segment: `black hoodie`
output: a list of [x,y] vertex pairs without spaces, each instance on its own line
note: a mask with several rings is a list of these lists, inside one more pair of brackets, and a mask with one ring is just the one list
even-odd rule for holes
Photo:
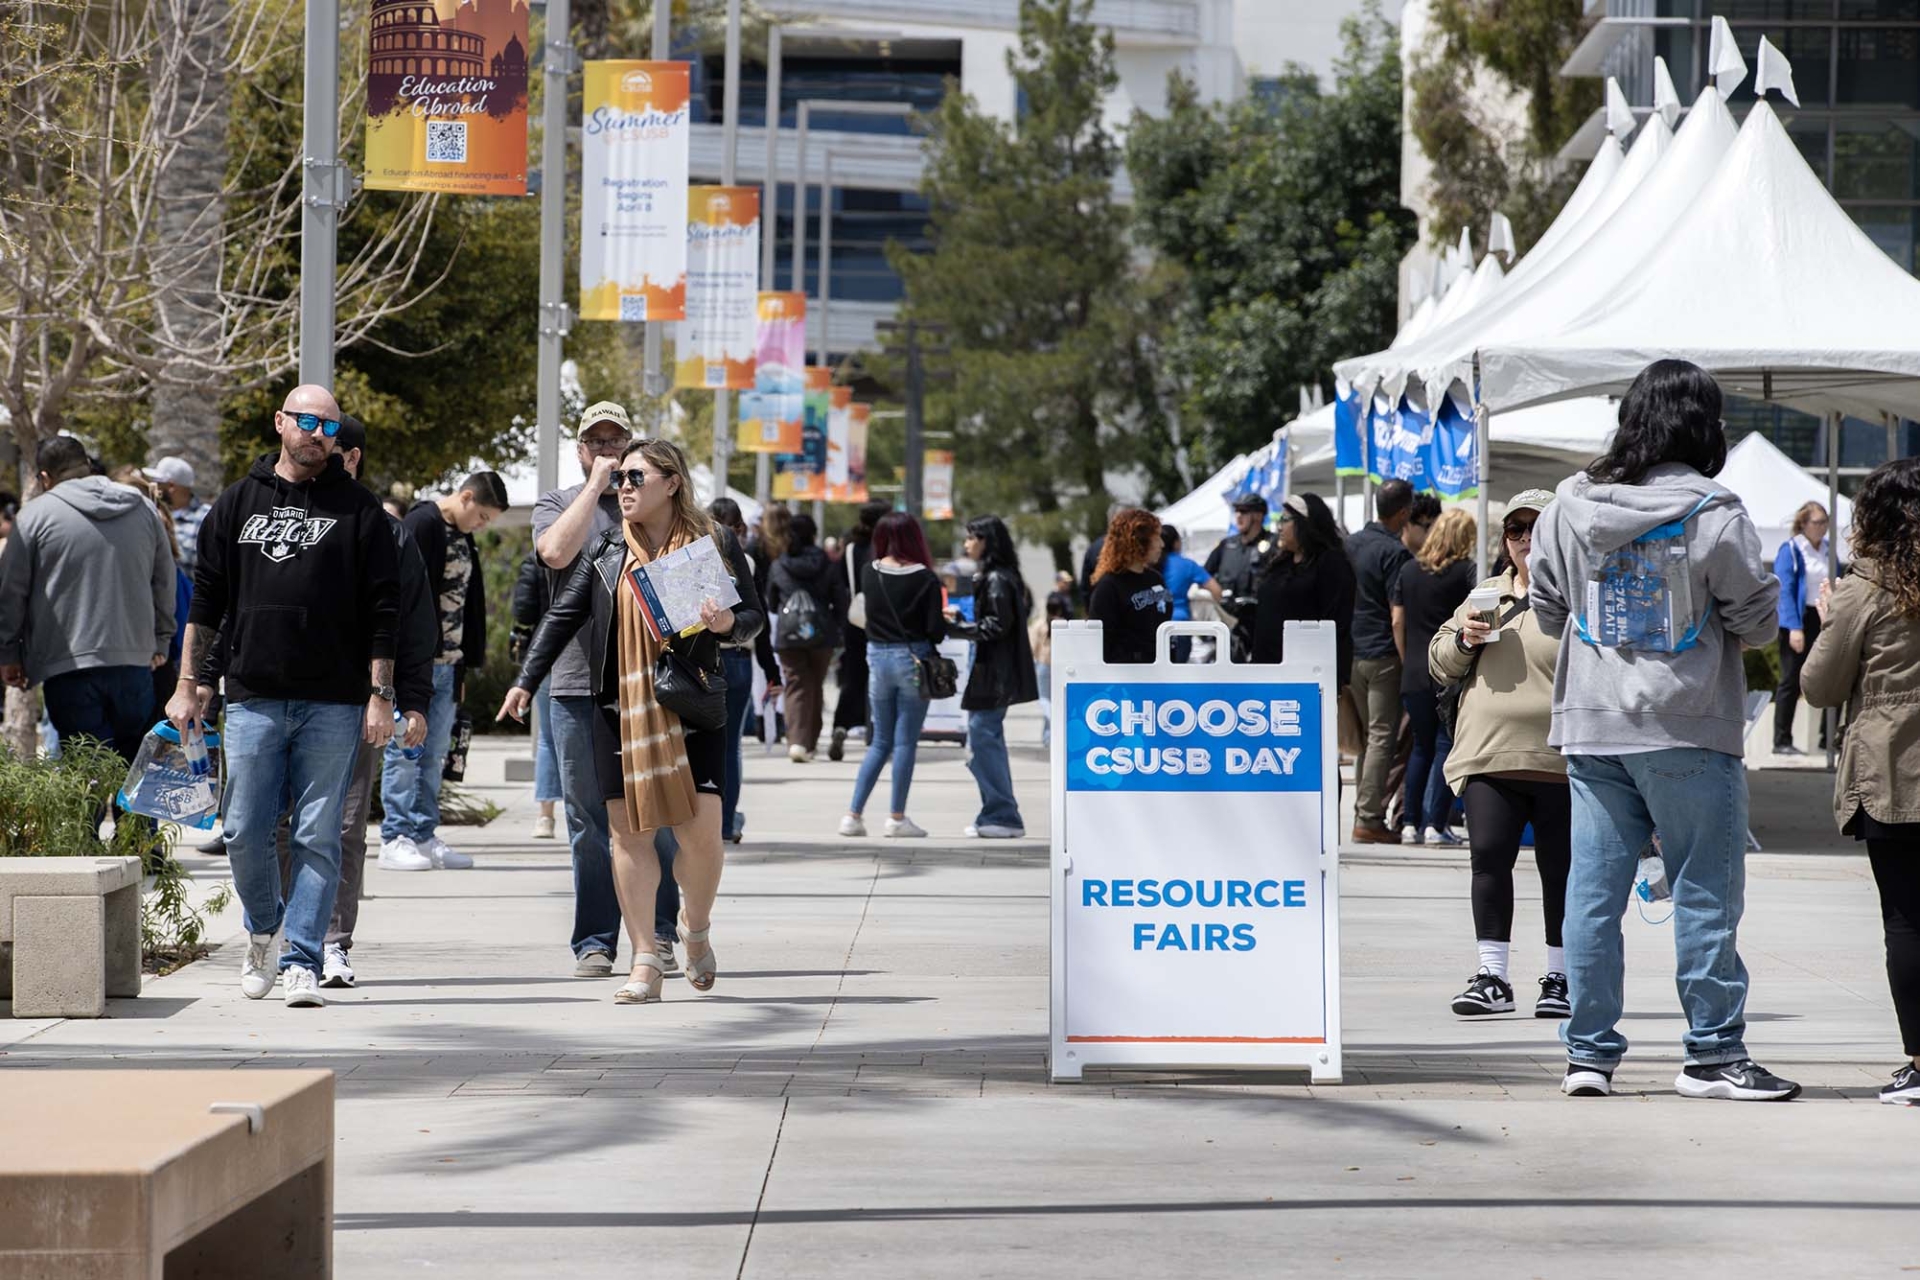
[[232,701],[262,698],[360,704],[370,697],[369,661],[395,657],[399,591],[396,543],[378,498],[347,475],[336,456],[312,482],[294,483],[277,476],[273,454],[258,459],[246,477],[227,488],[212,504],[201,530],[190,621],[206,636],[221,629],[231,650],[226,670],[226,696]]
[[789,550],[772,564],[768,577],[769,583],[765,598],[769,632],[776,628],[781,603],[803,590],[809,593],[824,616],[825,626],[812,648],[831,648],[839,643],[841,626],[850,600],[850,593],[846,576],[816,544]]

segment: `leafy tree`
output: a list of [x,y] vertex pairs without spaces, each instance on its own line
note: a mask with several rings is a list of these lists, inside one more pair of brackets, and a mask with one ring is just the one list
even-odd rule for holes
[[1294,413],[1299,385],[1322,383],[1333,360],[1385,345],[1392,335],[1399,261],[1414,239],[1413,219],[1398,207],[1400,163],[1400,66],[1395,32],[1374,7],[1349,22],[1331,93],[1296,67],[1277,93],[1228,105],[1204,106],[1190,83],[1175,77],[1165,118],[1135,116],[1127,150],[1140,236],[1182,272],[1166,357],[1183,379],[1182,410],[1191,424],[1185,443],[1197,467],[1217,465],[1236,452],[1260,446]]
[[1132,260],[1127,215],[1113,197],[1121,150],[1102,122],[1103,102],[1118,82],[1111,34],[1091,22],[1092,0],[1021,0],[1018,47],[1007,58],[1024,110],[1017,124],[984,114],[972,98],[954,89],[926,121],[930,134],[922,191],[930,203],[929,254],[890,251],[906,287],[906,314],[944,325],[954,379],[929,408],[929,426],[954,431],[959,492],[969,511],[994,510],[1011,519],[1024,536],[1051,544],[1058,564],[1067,567],[1069,538],[1104,527],[1108,474],[1136,463],[1143,431],[1142,372],[1151,370],[1151,312],[1140,304],[1141,278]]

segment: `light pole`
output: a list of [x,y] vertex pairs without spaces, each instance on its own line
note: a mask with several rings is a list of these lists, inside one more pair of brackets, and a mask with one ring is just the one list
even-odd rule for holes
[[338,160],[339,50],[339,0],[307,0],[305,18],[302,235],[300,248],[299,375],[302,383],[332,388],[334,368],[335,306],[338,213],[346,191],[345,171]]
[[[647,396],[656,400],[665,395],[668,389],[662,370],[664,322],[649,319],[646,325],[644,340],[644,363],[643,390]],[[664,61],[670,57],[670,29],[671,5],[664,0],[654,0],[650,58],[655,61]],[[663,409],[656,414],[652,433],[658,436],[666,415]]]
[[546,0],[543,39],[543,100],[542,119],[536,414],[536,470],[538,491],[543,494],[557,487],[561,367],[564,339],[570,328],[571,310],[563,298],[567,169],[567,109],[569,78],[576,60],[570,37],[570,0]]
[[[728,0],[724,64],[721,184],[731,186],[736,180],[741,28],[741,0]],[[713,416],[712,469],[714,477],[713,498],[726,494],[731,451],[731,394],[723,387],[715,392]],[[763,209],[761,218],[762,236],[771,234],[768,213]]]

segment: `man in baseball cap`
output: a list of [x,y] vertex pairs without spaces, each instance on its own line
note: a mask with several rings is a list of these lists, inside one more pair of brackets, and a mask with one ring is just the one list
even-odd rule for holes
[[[632,433],[632,426],[627,410],[617,402],[601,401],[591,405],[582,413],[575,435],[584,438],[596,423],[612,423],[630,437]],[[583,468],[589,468],[590,464],[583,464]]]
[[191,576],[196,566],[198,535],[210,506],[197,500],[194,491],[196,476],[192,465],[179,456],[165,456],[143,470],[144,475],[159,487],[168,505],[180,549],[180,567]]

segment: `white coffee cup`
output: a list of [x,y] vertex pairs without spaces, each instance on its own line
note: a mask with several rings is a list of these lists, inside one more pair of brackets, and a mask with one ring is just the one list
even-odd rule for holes
[[1498,614],[1501,598],[1501,592],[1498,586],[1481,586],[1471,591],[1467,598],[1467,606],[1471,614],[1481,617],[1493,628],[1485,638],[1488,643],[1497,641],[1500,637],[1500,631],[1497,625],[1499,618]]

